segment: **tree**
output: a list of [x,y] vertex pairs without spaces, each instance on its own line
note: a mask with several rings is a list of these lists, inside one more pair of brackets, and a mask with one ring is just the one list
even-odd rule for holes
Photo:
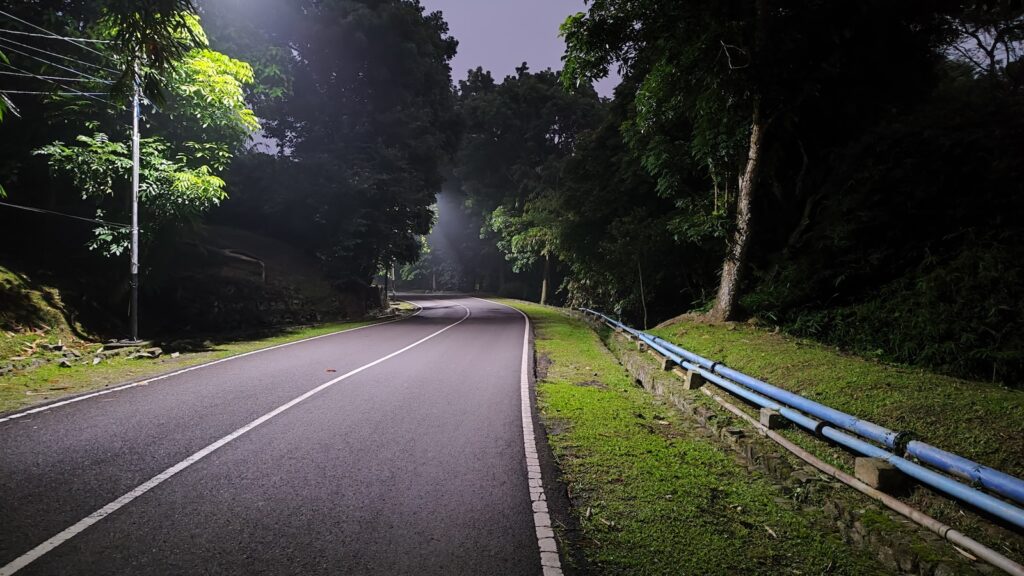
[[[151,73],[150,80],[168,92],[164,106],[146,115],[157,135],[141,140],[140,204],[145,224],[143,240],[150,240],[165,227],[180,227],[225,198],[224,181],[215,174],[225,169],[233,153],[259,126],[251,110],[246,107],[242,87],[254,80],[251,68],[246,64],[204,47],[206,40],[196,16],[188,16],[191,37],[202,43],[182,55],[181,62],[167,62],[162,74]],[[90,135],[78,135],[71,146],[59,141],[40,148],[36,153],[46,156],[53,171],[69,178],[84,198],[97,203],[97,217],[118,212],[116,196],[128,186],[132,167],[128,134],[123,133],[124,141],[112,140],[104,131]],[[126,229],[103,226],[96,229],[92,247],[117,256],[126,248],[129,240]],[[116,119],[107,117],[106,124],[117,124]],[[96,128],[100,122],[90,121],[86,124]]]
[[[266,133],[278,143],[277,155],[249,156],[244,163],[272,168],[282,180],[269,183],[232,171],[231,180],[247,191],[231,209],[240,214],[249,197],[254,204],[243,209],[266,223],[269,231],[307,249],[318,257],[332,278],[343,284],[366,285],[381,266],[416,260],[420,252],[419,237],[430,231],[436,194],[443,184],[441,168],[456,148],[457,128],[449,64],[457,46],[439,13],[426,13],[420,3],[409,0],[362,1],[331,0],[292,3],[246,2],[239,18],[231,21],[211,6],[211,12],[221,24],[215,37],[227,45],[257,53],[258,74],[275,70],[288,78],[273,77],[282,89],[273,97],[260,100],[258,112],[265,121]],[[274,47],[273,53],[258,45]]]
[[543,199],[536,199],[523,209],[522,213],[516,214],[504,206],[500,206],[491,213],[487,226],[498,235],[497,246],[504,253],[516,272],[521,272],[533,266],[538,260],[542,262],[542,280],[540,296],[540,304],[547,304],[551,280],[551,264],[553,255],[557,253],[557,219],[547,210],[537,207],[537,202],[543,202]]
[[189,58],[193,48],[207,44],[206,38],[194,17],[196,10],[192,0],[102,0],[98,5],[99,18],[96,24],[113,43],[114,51],[120,63],[120,74],[114,86],[114,92],[126,97],[134,90],[136,85],[141,86],[147,97],[158,103],[163,103],[165,90],[170,76],[182,62]]
[[[928,64],[937,14],[923,6],[874,3],[841,4],[755,0],[733,3],[693,0],[668,4],[653,1],[629,2],[597,0],[586,13],[570,17],[562,27],[568,46],[564,79],[567,85],[603,76],[614,63],[638,84],[635,116],[625,127],[627,137],[647,168],[658,180],[659,192],[670,197],[685,198],[715,194],[723,187],[734,215],[711,319],[733,319],[739,315],[739,298],[749,264],[753,236],[759,232],[765,185],[773,186],[781,198],[803,195],[803,176],[807,170],[807,140],[820,137],[827,146],[855,137],[868,118],[893,111],[891,103],[864,89],[898,71],[905,76],[896,86],[910,85]],[[841,87],[852,91],[843,100],[850,102],[863,95],[863,110],[853,111],[847,107],[825,113],[822,98]],[[842,125],[854,117],[848,132],[823,133],[813,122],[818,119]],[[694,190],[682,184],[690,173],[703,176],[704,190]],[[803,150],[805,162],[792,164],[793,150]],[[736,195],[729,196],[730,182],[735,180]]]
[[460,107],[463,113],[464,131],[455,169],[469,206],[483,216],[484,234],[496,234],[498,248],[512,264],[515,272],[522,272],[541,262],[541,301],[546,303],[551,292],[552,267],[558,256],[558,229],[565,215],[550,209],[563,186],[562,174],[565,162],[573,154],[580,136],[596,125],[600,118],[601,103],[592,88],[571,93],[563,89],[555,72],[548,70],[532,73],[525,63],[500,84],[496,84],[490,74],[480,69],[470,71],[466,80],[460,82]]

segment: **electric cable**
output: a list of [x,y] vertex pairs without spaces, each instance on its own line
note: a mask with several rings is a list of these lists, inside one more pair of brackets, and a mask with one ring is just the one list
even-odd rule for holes
[[6,51],[16,53],[42,62],[69,72],[75,73],[92,80],[103,82],[105,80],[81,71],[58,64],[31,54],[24,52],[20,50],[4,46],[2,46],[3,39],[0,39],[0,44]]
[[0,89],[0,93],[9,94],[41,95],[79,95],[92,97],[110,94],[105,92],[84,92],[75,90],[59,91],[38,91],[16,90],[12,90]]
[[[113,106],[114,102],[104,98],[96,97],[101,94],[105,94],[109,92],[86,92],[61,83],[53,80],[49,80],[50,76],[41,76],[8,64],[3,65],[27,76],[33,76],[51,84],[54,84],[68,91],[77,93],[90,98],[104,102]],[[73,78],[67,80],[77,80],[85,82],[89,80]],[[13,90],[5,90],[0,87],[0,92],[8,92]],[[0,71],[0,74],[15,74],[3,71]],[[27,90],[22,91],[27,93]]]
[[8,29],[0,28],[0,32],[18,35],[65,40],[68,41],[74,41],[95,43],[108,44],[113,43],[113,41],[76,37],[58,36],[51,34],[40,34],[21,31]]
[[61,36],[47,29],[24,20],[6,12],[0,10],[0,14],[14,20],[46,33],[52,38],[66,41],[78,46],[88,51],[93,52],[107,58],[111,58],[111,57],[69,38]]
[[86,222],[122,228],[130,228],[130,225],[126,224],[111,222],[98,219],[84,217],[38,208],[8,203],[6,202],[0,202],[0,206],[12,208],[37,213],[55,215]]
[[13,44],[49,55],[61,58],[86,66],[109,72],[118,73],[118,71],[107,67],[91,63],[58,53],[54,52],[31,45],[0,36],[0,41]]
[[[41,75],[23,71],[19,72],[4,71],[0,69],[0,75],[5,75],[23,77],[32,77],[44,80],[64,81],[68,81],[72,82],[76,81],[83,82],[101,82],[109,84],[113,84],[113,81],[105,80],[92,80],[85,78],[78,78],[54,76]],[[0,63],[0,65],[5,65],[4,63]],[[12,66],[10,67],[18,69]]]

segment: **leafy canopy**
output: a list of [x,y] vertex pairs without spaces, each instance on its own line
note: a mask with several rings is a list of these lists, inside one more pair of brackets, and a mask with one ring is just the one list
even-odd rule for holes
[[[259,123],[245,101],[243,86],[253,82],[253,71],[249,65],[203,46],[196,46],[183,53],[180,61],[168,62],[159,77],[169,96],[164,106],[148,109],[142,131],[157,134],[140,140],[140,180],[139,199],[142,212],[143,240],[148,242],[160,229],[184,225],[226,198],[225,181],[216,174],[226,168],[233,155],[259,127]],[[58,141],[40,148],[34,153],[46,156],[52,170],[69,178],[85,199],[97,204],[97,215],[120,214],[117,199],[129,186],[132,166],[129,136],[123,129],[118,130],[124,140],[113,138],[103,131],[77,136],[71,145]],[[121,254],[129,241],[125,230],[101,226],[90,246],[111,255]],[[206,42],[196,15],[185,14],[170,21],[187,25],[189,41]],[[104,122],[90,121],[86,125],[95,129],[102,124],[117,125],[117,119],[107,117]],[[185,33],[178,30],[176,38]]]

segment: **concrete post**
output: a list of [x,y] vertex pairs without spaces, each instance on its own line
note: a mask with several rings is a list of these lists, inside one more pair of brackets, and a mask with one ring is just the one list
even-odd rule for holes
[[683,379],[683,389],[688,390],[695,390],[701,387],[706,382],[703,376],[697,372],[684,370],[680,368],[672,370]]
[[787,422],[786,420],[778,411],[767,408],[760,408],[759,418],[760,424],[771,430],[775,430],[784,427]]
[[892,493],[902,490],[906,485],[907,477],[891,464],[880,458],[856,457],[855,462],[855,477],[866,484],[883,492]]

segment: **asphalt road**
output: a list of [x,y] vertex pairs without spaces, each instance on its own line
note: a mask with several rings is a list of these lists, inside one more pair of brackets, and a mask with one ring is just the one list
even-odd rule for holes
[[479,299],[421,299],[421,313],[403,320],[319,338],[200,368],[148,384],[90,398],[0,422],[0,574],[460,574],[541,575],[546,517],[540,484],[528,407],[523,404],[524,317],[517,311]]

